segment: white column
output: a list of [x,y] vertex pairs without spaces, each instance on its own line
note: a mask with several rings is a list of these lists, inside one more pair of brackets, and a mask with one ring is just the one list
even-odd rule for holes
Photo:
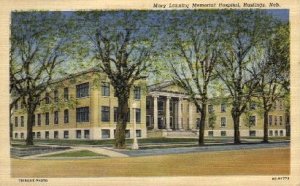
[[188,129],[192,129],[193,117],[192,102],[189,102],[189,118]]
[[134,103],[132,104],[133,116],[133,140],[132,149],[139,149],[138,142],[137,144],[136,129],[136,104]]
[[181,108],[182,103],[182,99],[183,98],[179,97],[178,104],[178,124],[179,130],[183,130],[182,121],[182,106]]
[[158,129],[158,111],[157,104],[158,100],[157,102],[158,98],[157,100],[158,96],[156,95],[153,96],[154,100],[154,114],[153,112],[154,118],[154,129]]
[[170,127],[170,98],[172,98],[168,96],[166,100],[166,128],[169,132],[171,130]]

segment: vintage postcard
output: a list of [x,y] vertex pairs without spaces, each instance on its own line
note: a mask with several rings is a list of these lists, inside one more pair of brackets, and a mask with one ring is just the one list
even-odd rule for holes
[[300,79],[299,47],[300,43],[299,24],[300,13],[299,2],[290,0],[234,1],[129,1],[107,2],[99,0],[89,1],[4,1],[1,11],[1,79],[1,130],[0,183],[4,185],[202,185],[300,185],[299,131]]

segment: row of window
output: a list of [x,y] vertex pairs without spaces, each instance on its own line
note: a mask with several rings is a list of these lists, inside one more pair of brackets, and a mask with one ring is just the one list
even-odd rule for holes
[[[20,119],[20,126],[23,127],[24,127],[24,116],[21,116]],[[18,127],[19,123],[18,117],[15,117],[15,121],[14,119],[15,123],[15,127]]]
[[283,123],[283,116],[274,116],[274,117],[271,115],[269,115],[269,117],[268,122],[270,126],[273,124],[273,117],[274,119],[274,125],[278,125],[276,124],[282,125]]
[[[221,117],[220,120],[220,126],[222,127],[226,127],[227,123],[227,121],[226,117]],[[256,125],[256,116],[250,116],[249,118],[249,122],[254,125]],[[200,125],[200,118],[197,118],[197,127],[201,126]]]
[[[80,108],[76,108],[76,122],[89,122],[89,107],[82,107]],[[110,120],[110,107],[108,106],[102,106],[101,109],[101,121],[105,122],[109,122]],[[140,123],[141,121],[141,109],[137,108],[136,111],[136,123]],[[67,109],[65,110],[64,111],[64,123],[69,123],[69,110]],[[59,122],[59,113],[58,111],[54,111],[54,124],[58,124]],[[118,107],[114,107],[114,122],[117,122],[118,120]],[[45,115],[45,125],[49,125],[49,112],[46,112]],[[41,124],[41,114],[37,114],[37,125],[40,126]],[[21,125],[23,128],[24,124],[24,116],[21,116]],[[18,117],[15,117],[15,127],[18,127]],[[130,109],[127,116],[127,120],[129,123],[130,119]],[[33,126],[35,126],[35,115],[33,118]]]
[[[87,82],[77,85],[76,86],[76,98],[80,98],[89,96],[89,83]],[[101,88],[101,92],[102,96],[110,96],[110,83],[106,82],[102,82]],[[134,99],[140,99],[141,97],[141,91],[140,87],[134,87]],[[64,99],[67,100],[69,99],[69,92],[68,88],[64,88]],[[54,93],[54,101],[57,102],[58,100],[58,90],[55,90]],[[50,98],[49,93],[46,93],[46,97],[45,99],[46,104],[49,104],[50,102]]]
[[[76,98],[80,98],[89,96],[89,83],[87,82],[88,83],[84,83],[77,85],[76,86]],[[101,87],[102,96],[110,96],[110,83],[104,82],[103,82],[101,86],[102,88]],[[141,97],[141,88],[137,86],[135,87],[134,88],[134,99],[135,99],[139,100]],[[69,98],[69,90],[66,86],[66,88],[64,88],[64,100],[68,100]],[[59,94],[58,90],[55,90],[54,93],[54,102],[58,102],[59,98]],[[50,104],[50,93],[46,93],[45,96],[45,102],[46,104]],[[16,111],[18,108],[18,103],[17,104],[16,102],[14,107]],[[25,107],[24,106],[21,102],[21,109]],[[116,98],[116,95],[115,96]]]
[[[208,131],[208,136],[212,137],[213,135],[214,137],[214,131]],[[227,136],[226,131],[221,131],[221,136]]]
[[[164,100],[162,100],[158,99],[158,102],[157,107],[158,111],[163,111],[164,109]],[[221,103],[220,108],[220,112],[222,113],[226,112],[227,107],[226,103]],[[214,105],[210,104],[208,106],[208,111],[209,113],[213,113],[215,111],[214,109]],[[256,103],[250,103],[249,108],[250,106],[250,110],[256,110]],[[151,107],[151,101],[149,100],[147,100],[146,109],[150,109]],[[282,110],[283,106],[283,102],[281,101],[279,101],[279,109]],[[277,107],[277,105],[275,101],[273,107],[275,110]],[[170,104],[170,111],[172,111],[172,104]],[[183,112],[183,105],[182,103],[181,109]],[[197,108],[197,113],[199,113],[199,111]],[[187,109],[188,111],[188,108]]]
[[[276,130],[274,131],[274,135],[273,135],[273,131],[271,129],[269,132],[269,136],[283,136],[284,135],[283,130],[278,130],[280,131]],[[256,136],[256,131],[254,130],[250,130],[249,132],[249,136],[254,136],[252,137]],[[208,136],[212,136],[210,137],[214,136],[214,131],[208,131]],[[226,131],[221,131],[221,136],[227,136],[226,133]]]
[[[278,132],[278,130],[274,130],[274,133],[273,130],[269,130],[269,136],[279,136],[283,136],[283,130],[279,130]],[[278,134],[279,131],[279,135]]]
[[[251,130],[250,132],[249,130],[249,136],[256,136],[256,131],[255,130]],[[213,137],[214,135],[214,131],[208,131],[208,136]],[[226,131],[221,131],[221,136],[227,136],[227,135]]]
[[[90,139],[90,130],[77,130],[75,131],[76,139]],[[102,129],[101,131],[101,135],[102,139],[110,139],[111,137],[110,133],[110,129]],[[33,132],[33,138],[36,139],[41,139],[41,132]],[[69,132],[70,131],[67,130],[63,131],[63,139],[69,139]],[[53,134],[53,139],[59,139],[59,131],[54,131]],[[50,133],[49,131],[45,131],[44,133],[45,139],[50,139]],[[142,137],[142,133],[141,130],[136,130],[136,137]],[[130,138],[130,130],[126,130],[125,132],[125,136],[126,138]],[[24,132],[20,133],[20,138],[23,139],[24,139]],[[15,133],[15,139],[17,139],[19,138],[18,133]],[[115,134],[115,129],[114,131],[114,136]]]

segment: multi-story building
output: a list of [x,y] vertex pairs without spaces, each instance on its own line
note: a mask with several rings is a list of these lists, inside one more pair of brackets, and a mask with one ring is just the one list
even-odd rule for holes
[[[70,77],[59,80],[44,94],[44,98],[35,113],[35,117],[33,125],[33,136],[37,139],[113,139],[117,121],[117,108],[118,106],[117,99],[114,95],[114,90],[107,76],[94,69],[82,73],[76,74]],[[136,122],[137,127],[136,132],[137,137],[146,138],[146,95],[142,87],[146,84],[140,81],[132,90],[129,102],[130,108],[126,133],[127,138],[133,137],[133,108],[130,107],[135,102]],[[26,139],[26,121],[27,117],[24,109],[20,102],[15,105],[12,121],[13,123],[13,139]]]
[[[174,132],[176,131],[176,135],[183,136],[197,136],[201,116],[193,103],[189,101],[189,96],[184,94],[184,90],[183,90],[171,82],[166,82],[149,86],[146,106],[147,114],[146,123],[149,137],[154,136],[174,136]],[[233,121],[231,114],[231,107],[229,99],[211,98],[207,107],[207,113],[205,125],[205,136],[234,136]],[[257,104],[254,102],[249,104],[249,108],[247,114],[243,114],[240,119],[240,136],[256,136],[263,137],[263,118],[262,111],[258,109]],[[274,104],[274,107],[269,114],[269,137],[278,136],[284,136],[288,135],[289,123],[289,115],[286,111],[283,101],[279,100]],[[209,122],[209,117],[214,115],[215,119],[215,122]]]
[[[117,97],[114,96],[114,90],[110,83],[108,78],[103,74],[96,70],[91,70],[82,73],[76,74],[70,77],[57,81],[54,87],[44,94],[44,99],[41,103],[36,112],[33,130],[35,138],[40,139],[113,139],[117,120]],[[143,138],[150,137],[197,137],[197,135],[200,119],[200,114],[193,103],[189,101],[188,95],[185,95],[183,90],[171,82],[167,82],[148,86],[148,91],[145,92],[146,82],[141,80],[132,90],[129,103],[130,107],[134,102],[138,107],[134,109],[136,117],[137,129],[136,131],[137,137]],[[205,136],[234,136],[233,123],[231,115],[231,106],[229,102],[223,99],[215,98],[209,100],[205,128]],[[250,103],[248,115],[242,115],[240,122],[240,136],[263,136],[263,117],[261,112],[254,103]],[[274,104],[274,108],[269,114],[269,136],[288,136],[289,116],[286,112],[283,102],[279,100]],[[20,103],[16,105],[12,119],[13,123],[13,139],[26,139],[26,120],[27,118],[22,105]],[[126,137],[129,138],[133,136],[133,108],[130,108],[129,117],[127,126]],[[214,116],[214,122],[208,122],[210,116]]]

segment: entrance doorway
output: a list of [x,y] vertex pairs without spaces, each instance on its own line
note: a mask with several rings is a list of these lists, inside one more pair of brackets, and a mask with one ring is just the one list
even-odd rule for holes
[[164,117],[162,116],[158,116],[158,128],[160,129],[164,129],[165,128],[165,124]]

